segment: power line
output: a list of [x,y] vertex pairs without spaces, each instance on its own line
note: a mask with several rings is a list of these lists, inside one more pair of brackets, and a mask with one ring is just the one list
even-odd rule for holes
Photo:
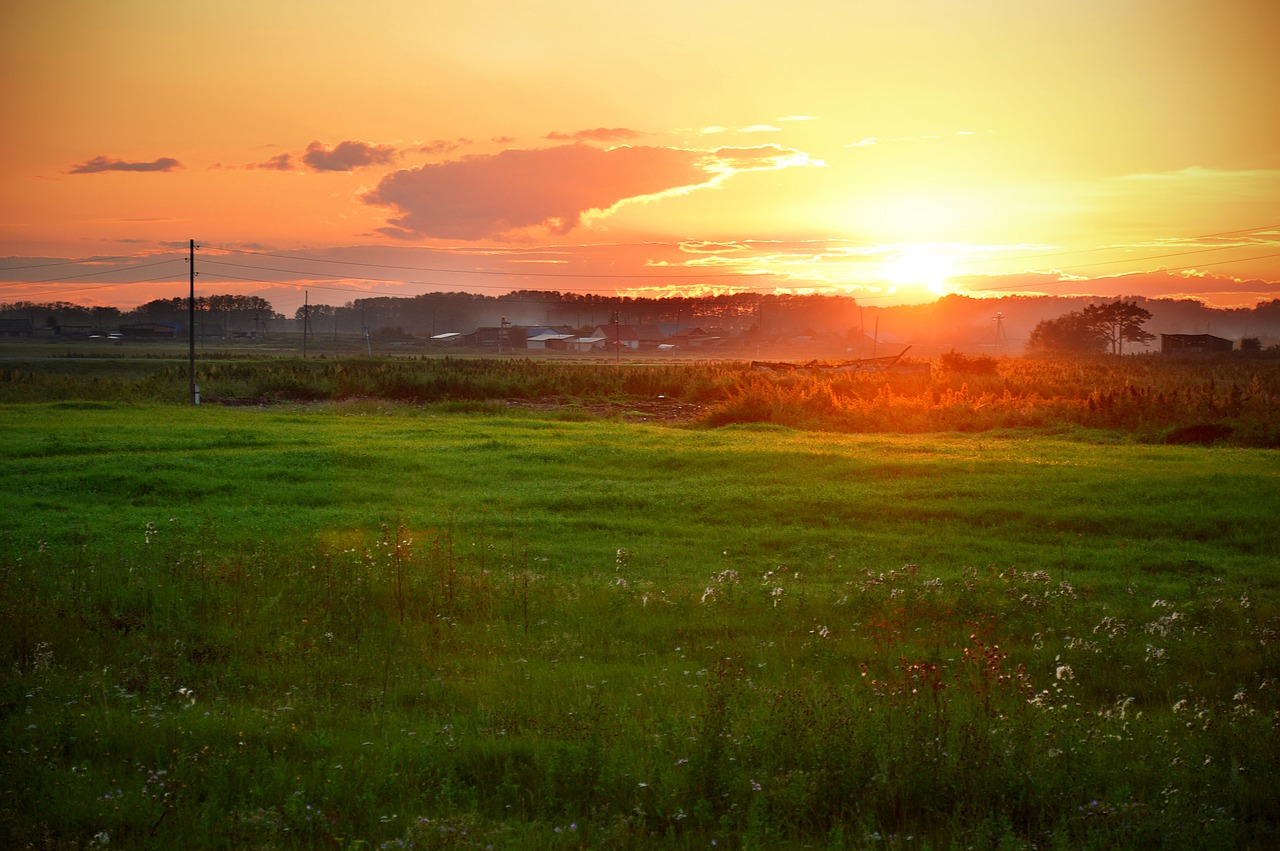
[[[310,283],[274,282],[266,281],[256,278],[250,278],[219,272],[218,277],[244,282],[255,283],[271,286],[284,286],[296,289],[303,288],[360,294],[370,298],[404,298],[404,295],[389,293],[377,293],[354,287],[348,287]],[[597,296],[603,299],[617,299],[625,297],[616,295],[610,296],[594,293],[556,292],[561,298],[561,303],[570,303],[569,299],[562,297],[572,295]],[[554,300],[510,299],[503,298],[503,303],[516,304],[543,305],[554,302]],[[407,282],[391,279],[377,282],[423,286],[445,286],[426,282]],[[445,290],[435,293],[441,295],[447,295],[459,293],[455,290]],[[763,288],[744,288],[742,292],[754,292]],[[802,289],[817,289],[811,286]],[[692,295],[686,298],[697,298]]]
[[[1188,266],[1154,270],[1158,272],[1173,273],[1185,271],[1190,271],[1213,266],[1238,264],[1280,257],[1280,252],[1248,258],[1197,264]],[[974,289],[982,292],[1030,289],[1036,285],[1020,285],[985,287],[979,287]],[[1139,272],[1127,272],[1108,277],[1114,279],[1154,273],[1149,271],[1141,271]],[[1071,282],[1058,280],[1048,283],[1069,283]],[[1092,281],[1103,280],[1108,278],[1091,278]]]
[[[253,251],[233,248],[220,248],[230,253],[290,260],[360,267],[449,274],[524,277],[607,279],[694,279],[714,277],[753,277],[751,272],[704,272],[692,274],[636,273],[619,274],[611,273],[534,272],[492,271],[387,264],[309,257],[303,255]],[[1024,255],[1008,259],[1015,261],[1077,255],[1105,251],[1122,250],[1126,247],[1112,245],[1069,251]],[[1192,241],[1241,234],[1249,234],[1280,228],[1280,223],[1185,237],[1174,237],[1179,241]],[[1214,251],[1229,250],[1248,246],[1219,246],[1195,251],[1160,254],[1137,259],[1142,261]],[[268,267],[247,266],[253,268],[297,274],[323,274],[327,277],[350,277],[337,274],[276,269]],[[1111,261],[1104,261],[1074,268],[1087,268],[1091,266],[1127,262],[1130,258]],[[385,280],[362,276],[365,280]]]
[[[375,268],[450,274],[502,276],[507,277],[541,277],[607,279],[693,279],[709,277],[751,277],[752,273],[740,272],[712,272],[692,274],[623,274],[597,273],[492,271],[394,265],[320,258],[227,248],[221,250],[246,255],[270,257],[281,259]],[[346,277],[338,274],[331,277]]]
[[[1009,259],[1016,261],[1076,255],[1104,251],[1122,250],[1127,247],[1111,245],[1077,250],[1017,256]],[[1179,241],[1192,241],[1241,234],[1250,234],[1280,228],[1280,224],[1274,224],[1250,228],[1186,237],[1174,237]],[[1222,250],[1246,246],[1222,246],[1205,251]],[[1179,256],[1177,255],[1157,255],[1152,257],[1138,258],[1143,260],[1158,259],[1163,256]],[[1107,261],[1111,262],[1125,262],[1123,261]]]
[[74,260],[68,260],[49,263],[24,265],[20,266],[0,266],[0,273],[12,271],[40,268],[46,268],[69,265],[76,265],[86,263],[97,263],[127,259],[146,255],[139,253],[139,254],[115,256],[85,258]]
[[22,293],[21,298],[29,298],[35,296],[51,294],[62,294],[84,292],[101,289],[107,289],[119,287],[173,280],[175,276],[171,274],[140,280],[65,289],[50,290]]
[[111,270],[97,270],[84,273],[34,281],[21,282],[32,285],[59,282],[95,276],[105,276],[131,272],[141,269],[149,268],[167,263],[177,262],[174,257],[159,261]]

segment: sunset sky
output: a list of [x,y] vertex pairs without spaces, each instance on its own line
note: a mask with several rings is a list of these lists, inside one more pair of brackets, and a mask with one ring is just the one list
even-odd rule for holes
[[647,295],[783,290],[845,293],[878,305],[927,301],[947,292],[1192,296],[1222,307],[1280,298],[1280,5],[1276,0],[734,0],[590,0],[374,0],[358,3],[235,0],[199,6],[179,0],[11,0],[0,11],[0,81],[7,128],[0,143],[0,299],[121,305],[186,294],[186,241],[198,240],[198,292],[260,294],[289,314],[302,299],[338,304],[370,294],[537,289]]

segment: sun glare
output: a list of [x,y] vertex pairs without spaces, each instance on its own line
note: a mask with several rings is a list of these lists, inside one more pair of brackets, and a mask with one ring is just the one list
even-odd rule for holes
[[926,289],[936,297],[948,293],[947,279],[953,272],[948,258],[935,250],[922,246],[911,246],[900,250],[896,256],[884,266],[881,273],[884,280],[901,287],[918,287]]

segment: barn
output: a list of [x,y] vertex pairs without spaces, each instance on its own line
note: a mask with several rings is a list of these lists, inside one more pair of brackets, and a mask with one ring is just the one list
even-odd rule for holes
[[1161,334],[1161,353],[1165,355],[1206,354],[1233,351],[1233,345],[1231,340],[1218,337],[1208,334]]

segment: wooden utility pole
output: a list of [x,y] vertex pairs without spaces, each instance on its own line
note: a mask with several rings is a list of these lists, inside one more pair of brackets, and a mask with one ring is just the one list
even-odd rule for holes
[[198,406],[200,402],[199,393],[195,375],[195,306],[194,283],[195,278],[194,253],[197,246],[192,238],[189,243],[189,302],[188,306],[189,322],[189,394],[190,403],[194,406]]

